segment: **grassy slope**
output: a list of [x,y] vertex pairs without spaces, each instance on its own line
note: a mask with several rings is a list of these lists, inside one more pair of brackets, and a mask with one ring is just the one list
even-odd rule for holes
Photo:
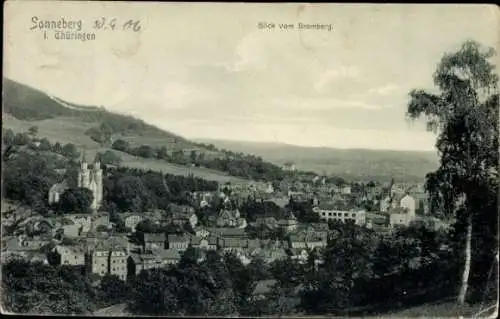
[[[102,116],[130,119],[124,116],[108,112],[102,109],[93,108],[82,106],[74,106],[86,111],[77,111],[66,108],[43,93],[33,89],[9,80],[4,80],[5,89],[4,111],[24,109],[30,115],[30,109],[43,104],[45,112],[33,112],[34,118],[27,120],[20,120],[8,114],[3,114],[2,124],[5,129],[9,128],[16,132],[27,132],[31,126],[37,126],[39,130],[37,136],[47,138],[50,142],[72,143],[85,150],[87,158],[93,158],[97,152],[109,149],[101,146],[84,134],[88,129],[98,124]],[[154,159],[145,159],[119,152],[123,161],[122,165],[135,168],[149,169],[177,175],[185,175],[191,173],[195,176],[209,180],[221,182],[246,182],[244,179],[230,176],[223,172],[202,168],[181,166]],[[113,139],[123,138],[136,144],[146,144],[154,146],[165,145],[169,150],[176,149],[200,149],[189,141],[171,133],[160,130],[152,126],[147,126],[141,135],[114,135]],[[99,113],[94,117],[92,113]],[[207,150],[207,154],[214,153]]]

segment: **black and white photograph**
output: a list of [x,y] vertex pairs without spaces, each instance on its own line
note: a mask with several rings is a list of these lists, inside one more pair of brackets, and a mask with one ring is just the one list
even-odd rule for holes
[[4,2],[3,40],[0,309],[7,315],[130,317],[253,317],[496,318],[498,314],[499,116],[500,12],[498,6],[475,4],[274,3],[95,1],[9,1]]

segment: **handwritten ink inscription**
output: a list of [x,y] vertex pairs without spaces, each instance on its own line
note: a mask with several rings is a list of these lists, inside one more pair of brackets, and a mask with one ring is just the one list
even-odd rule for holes
[[103,17],[92,19],[90,23],[80,19],[75,19],[62,17],[58,19],[43,19],[37,16],[33,16],[31,19],[31,23],[30,30],[37,30],[42,32],[43,39],[68,40],[93,41],[99,33],[107,30],[112,31],[119,31],[136,33],[141,31],[142,27],[140,19],[123,19]]
[[[94,23],[93,28],[99,30],[105,30],[109,29],[112,30],[116,30],[118,22],[117,18],[111,18],[111,19],[104,17],[101,18],[94,21]],[[137,32],[141,30],[141,27],[140,20],[127,20],[119,25],[119,29],[121,27],[122,30],[130,30],[134,32]]]

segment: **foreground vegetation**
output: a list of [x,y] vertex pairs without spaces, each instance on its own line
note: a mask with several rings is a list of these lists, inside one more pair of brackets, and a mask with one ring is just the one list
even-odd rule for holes
[[[184,253],[180,263],[170,268],[142,271],[137,277],[125,282],[113,276],[105,276],[96,287],[92,285],[93,277],[86,274],[82,269],[16,261],[7,262],[2,271],[3,301],[6,310],[19,313],[86,314],[100,308],[125,302],[129,312],[135,315],[239,315],[256,316],[279,314],[286,315],[298,314],[367,315],[385,312],[444,298],[453,294],[460,287],[459,264],[456,253],[460,248],[453,243],[453,231],[449,233],[431,230],[422,224],[399,230],[384,238],[369,230],[351,224],[343,225],[339,224],[330,226],[343,233],[341,237],[331,239],[323,252],[312,252],[306,265],[292,260],[277,261],[267,266],[262,260],[256,259],[246,266],[233,254],[221,255],[217,252],[208,252],[204,261],[197,260],[199,256],[191,247]],[[252,293],[258,281],[266,279],[276,280],[265,300],[255,299]],[[491,300],[495,295],[482,295],[487,284],[485,281],[470,297],[479,301]],[[322,257],[324,264],[315,267],[315,260]]]

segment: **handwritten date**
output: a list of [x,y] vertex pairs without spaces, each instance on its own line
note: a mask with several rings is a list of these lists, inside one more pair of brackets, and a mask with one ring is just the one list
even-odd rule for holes
[[140,20],[129,20],[122,23],[119,23],[117,18],[109,18],[103,17],[94,21],[93,28],[99,30],[115,30],[119,29],[124,30],[130,30],[134,32],[137,32],[141,30],[141,25]]

